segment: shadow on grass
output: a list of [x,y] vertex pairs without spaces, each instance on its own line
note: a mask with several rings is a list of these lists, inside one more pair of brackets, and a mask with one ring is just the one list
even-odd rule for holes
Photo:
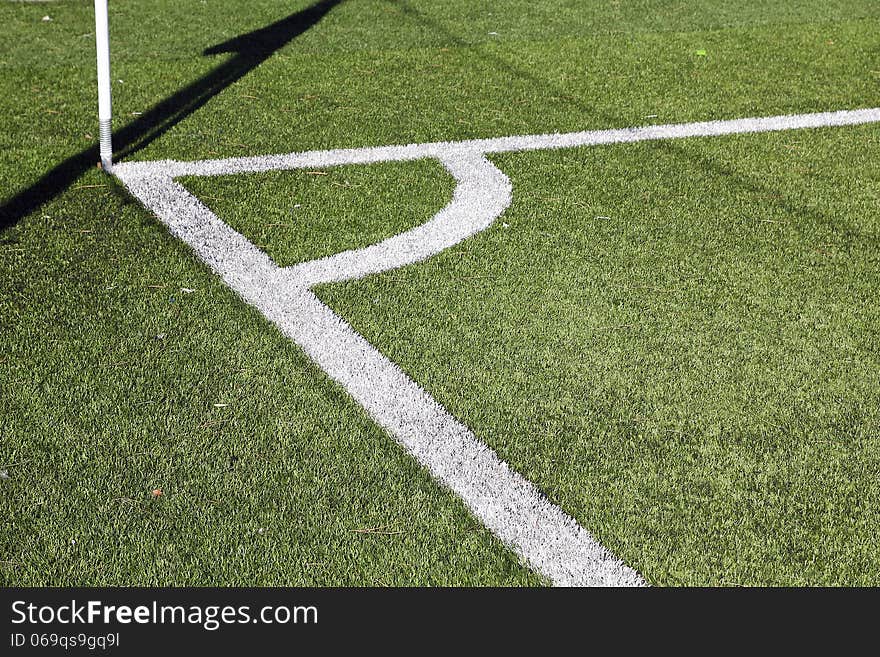
[[[234,55],[203,76],[160,102],[133,121],[113,133],[114,157],[118,160],[138,152],[206,104],[209,100],[258,67],[280,49],[318,23],[327,13],[345,0],[321,0],[306,8],[267,26],[206,49],[203,54],[207,56],[229,53]],[[34,183],[5,201],[0,208],[0,230],[10,228],[45,203],[55,198],[100,160],[98,148],[96,144],[72,156],[55,166]]]

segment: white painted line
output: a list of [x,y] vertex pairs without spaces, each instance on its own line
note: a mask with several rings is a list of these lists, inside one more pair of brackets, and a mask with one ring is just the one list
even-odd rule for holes
[[184,176],[210,176],[240,173],[327,167],[349,164],[360,164],[448,157],[459,151],[482,154],[605,145],[646,141],[740,134],[864,124],[880,121],[880,108],[866,109],[677,124],[658,125],[606,130],[507,137],[461,141],[332,150],[187,162],[165,161],[142,163],[128,163],[132,167],[162,164],[165,174],[173,178]]
[[[508,178],[484,157],[490,153],[859,124],[880,121],[880,109],[862,110],[562,134],[316,152],[183,163],[168,161],[117,164],[113,171],[125,185],[232,288],[290,337],[333,379],[342,385],[370,416],[422,463],[437,479],[447,485],[492,532],[556,585],[645,585],[645,579],[602,547],[591,534],[506,464],[407,375],[321,302],[309,289],[319,283],[348,280],[421,261],[488,227],[510,204],[511,188]],[[267,255],[226,224],[172,178],[187,175],[215,175],[429,158],[437,158],[457,181],[453,200],[427,223],[373,245],[285,268],[278,268]]]

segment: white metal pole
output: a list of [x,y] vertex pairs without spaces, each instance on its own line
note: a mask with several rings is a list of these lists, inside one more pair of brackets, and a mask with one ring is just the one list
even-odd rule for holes
[[108,0],[94,0],[95,12],[98,92],[100,146],[100,156],[103,169],[109,172],[112,168],[112,130],[111,126],[112,112],[109,39]]

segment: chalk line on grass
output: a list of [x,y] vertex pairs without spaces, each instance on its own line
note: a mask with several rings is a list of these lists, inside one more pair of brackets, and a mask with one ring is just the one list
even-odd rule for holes
[[[119,163],[113,171],[122,183],[246,301],[256,307],[286,335],[296,342],[326,374],[343,386],[367,413],[437,478],[458,495],[479,520],[539,572],[558,585],[645,585],[642,576],[607,551],[590,533],[510,467],[401,370],[316,297],[311,290],[316,284],[354,279],[421,261],[487,228],[510,205],[510,180],[484,156],[495,153],[862,124],[880,121],[880,108],[868,109],[595,131],[299,153],[190,162],[163,161]],[[422,159],[437,158],[457,182],[452,201],[426,223],[373,245],[282,268],[218,217],[174,179],[181,176],[204,176]]]
[[483,154],[567,148],[695,137],[703,137],[854,125],[880,122],[880,108],[865,109],[676,124],[653,125],[618,129],[505,137],[460,141],[328,150],[186,162],[177,161],[131,162],[126,165],[132,167],[162,165],[165,174],[173,178],[184,176],[211,176],[241,173],[328,167],[349,164],[365,164],[444,157],[458,151]]

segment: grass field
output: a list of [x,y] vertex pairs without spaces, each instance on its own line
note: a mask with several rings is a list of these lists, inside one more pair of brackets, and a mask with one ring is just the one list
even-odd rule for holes
[[[880,304],[880,126],[872,125],[492,155],[513,184],[513,204],[493,227],[421,264],[319,289],[317,295],[509,463],[652,585],[880,584]],[[82,0],[0,4],[0,336],[0,514],[0,581],[5,585],[141,584],[174,585],[546,585],[485,528],[264,317],[237,297],[113,179],[97,170],[92,3]],[[157,0],[111,4],[116,144],[124,160],[197,159],[863,108],[880,106],[880,8],[873,2],[525,2],[488,3],[369,0],[240,3]],[[436,162],[417,162],[183,179],[185,187],[282,266],[366,245],[426,221],[451,198],[454,182]]]

